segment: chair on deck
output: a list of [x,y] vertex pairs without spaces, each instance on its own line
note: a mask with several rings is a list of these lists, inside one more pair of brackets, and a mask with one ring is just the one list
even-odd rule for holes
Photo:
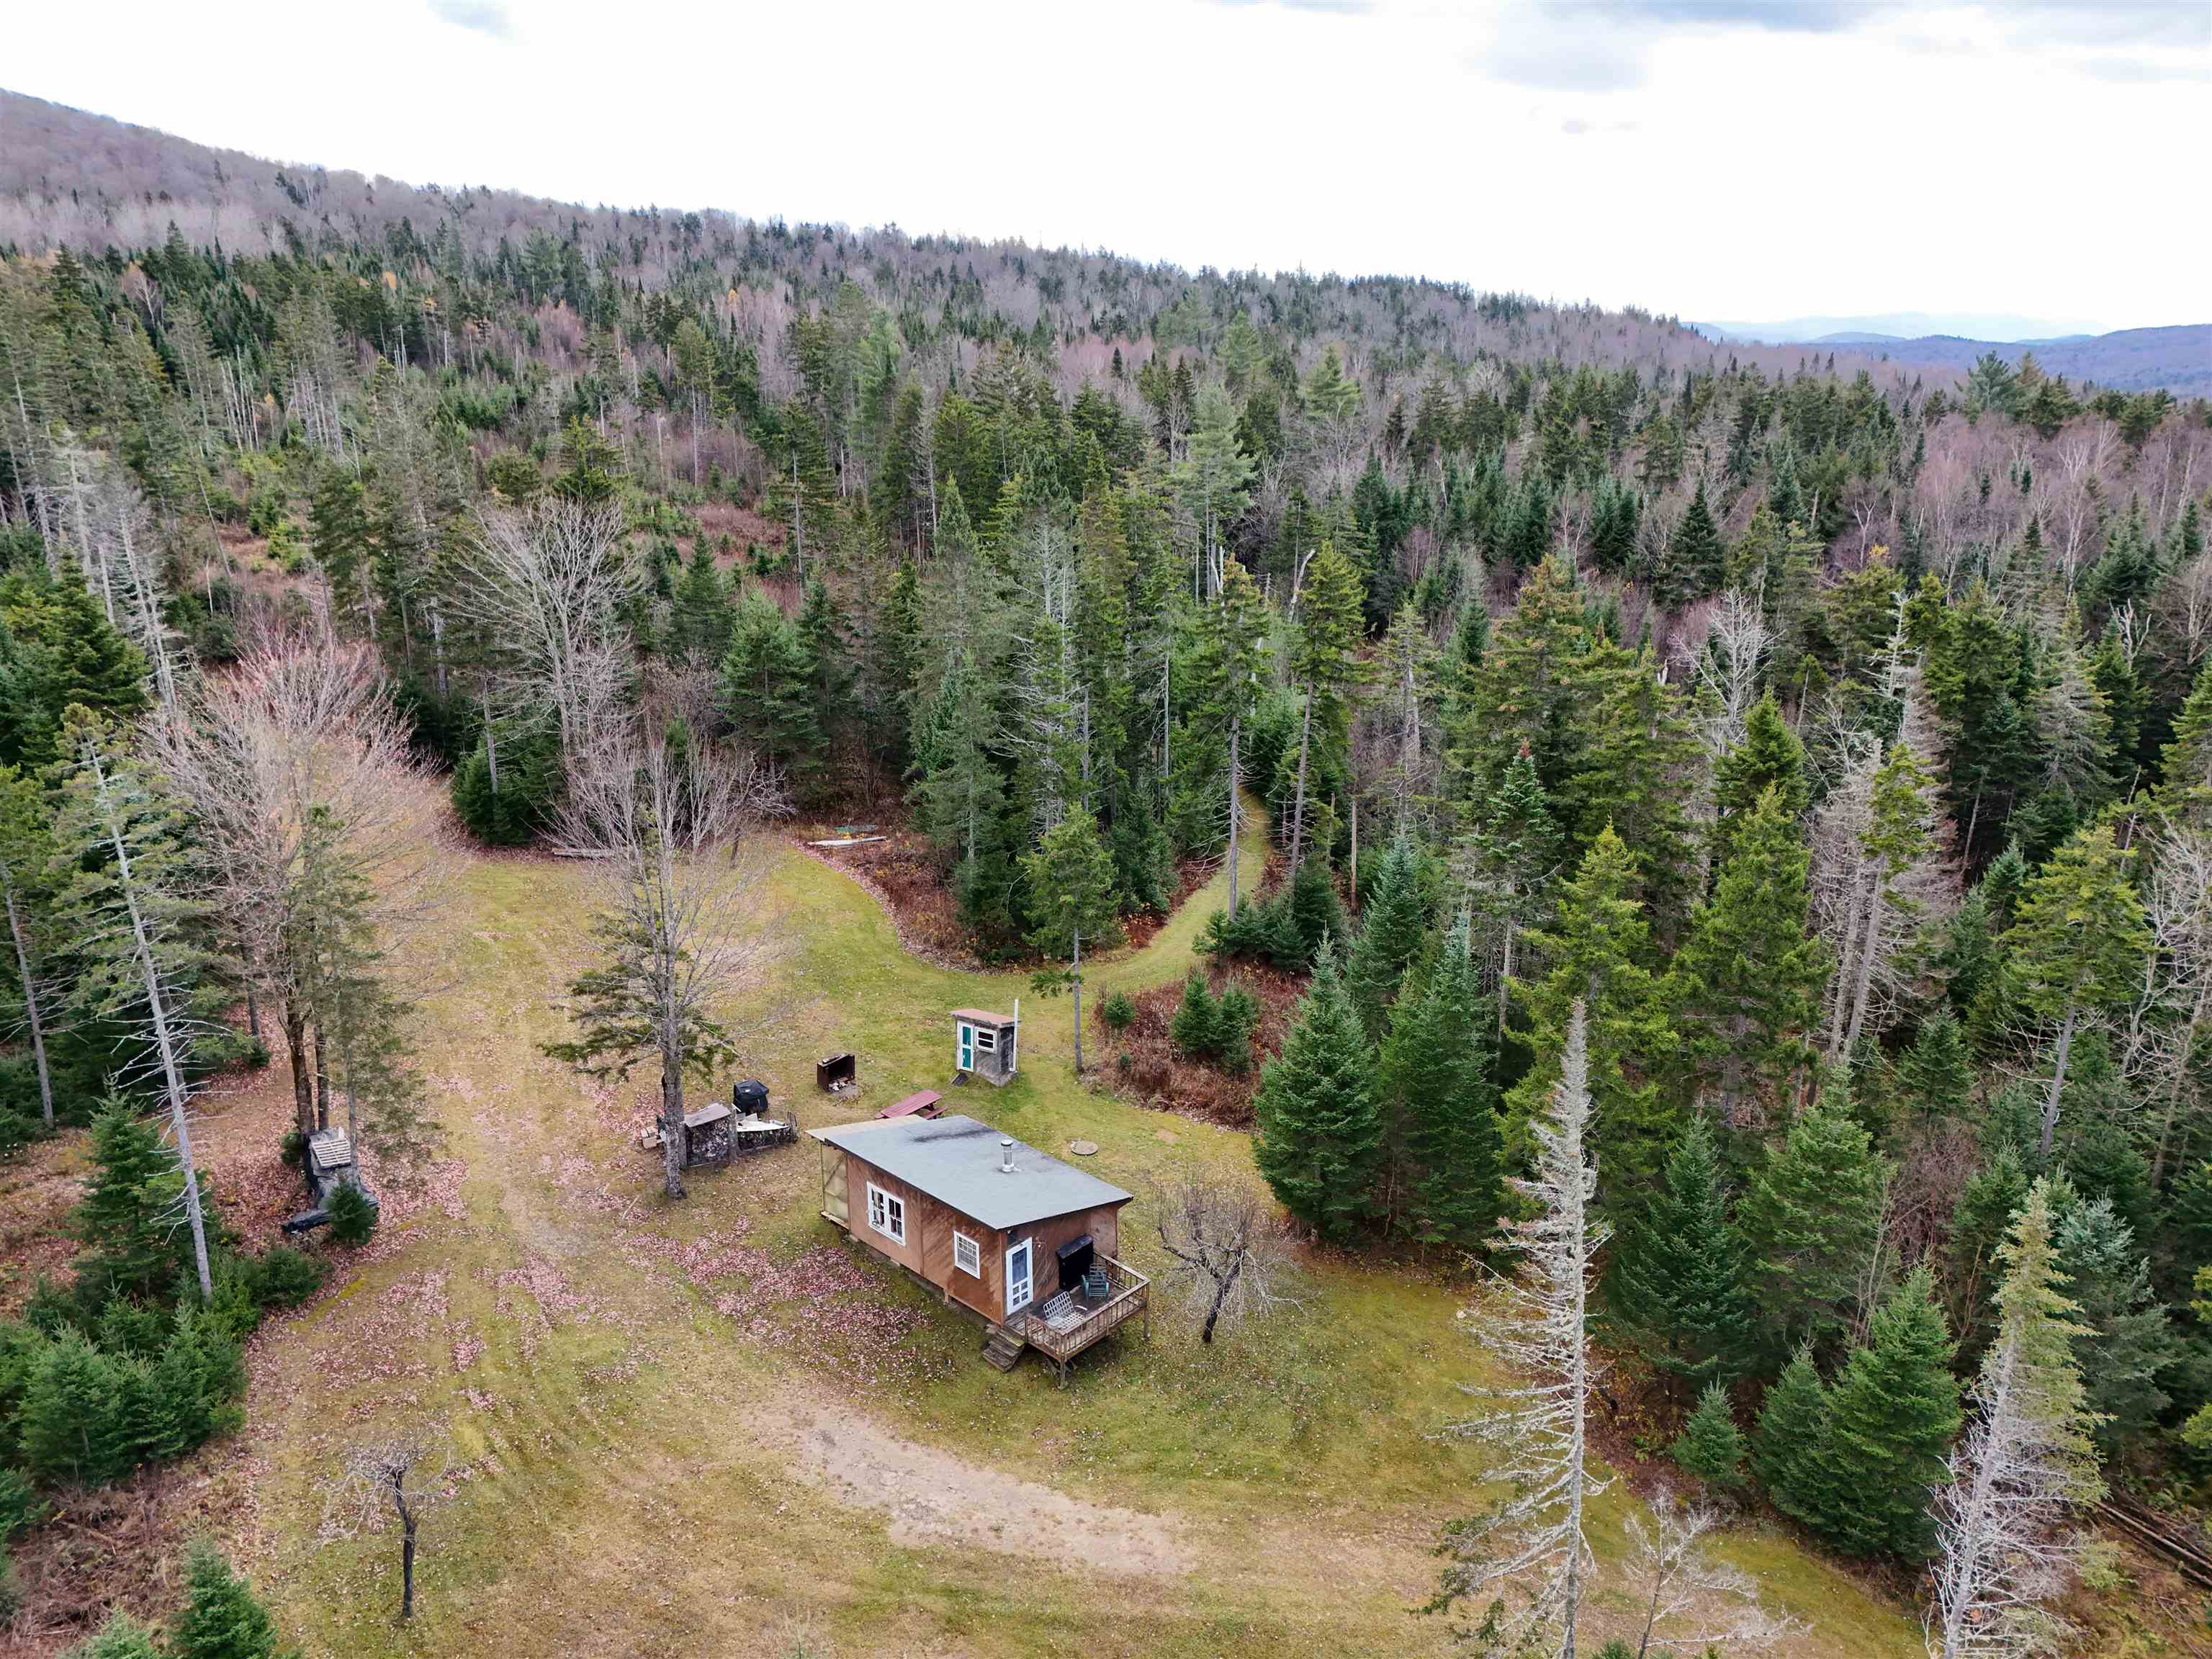
[[1109,1274],[1102,1267],[1093,1267],[1082,1274],[1081,1285],[1082,1292],[1085,1298],[1092,1302],[1102,1303],[1109,1299],[1111,1293],[1111,1283]]

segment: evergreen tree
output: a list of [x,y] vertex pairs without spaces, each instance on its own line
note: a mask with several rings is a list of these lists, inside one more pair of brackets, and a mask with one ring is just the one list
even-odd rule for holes
[[1963,1115],[1972,1083],[1972,1066],[1959,1024],[1948,1010],[1942,1010],[1923,1023],[1912,1045],[1897,1064],[1897,1085],[1901,1102],[1925,1120]]
[[697,538],[672,595],[671,620],[666,637],[670,659],[681,665],[710,671],[720,669],[730,648],[734,618],[732,588],[720,574],[712,549],[704,536]]
[[1503,1033],[1510,986],[1518,970],[1520,939],[1528,930],[1542,927],[1549,915],[1551,894],[1564,858],[1564,842],[1525,744],[1486,797],[1469,812],[1470,826],[1456,857],[1455,872],[1474,919],[1481,924],[1497,967],[1498,992],[1497,1028]]
[[1727,1492],[1741,1485],[1746,1443],[1735,1423],[1727,1387],[1718,1380],[1707,1384],[1680,1432],[1668,1448],[1669,1455],[1679,1466],[1714,1490]]
[[1718,530],[1707,501],[1702,479],[1668,544],[1665,557],[1652,578],[1653,598],[1657,604],[1670,610],[1717,592],[1724,580],[1726,556]]
[[2171,1401],[2158,1378],[2180,1355],[2169,1326],[2169,1313],[2153,1291],[2148,1261],[2109,1197],[2077,1198],[2060,1182],[2051,1187],[2050,1244],[2073,1308],[2072,1352],[2089,1411],[2094,1414],[2096,1442],[2105,1458],[2115,1461],[2145,1441]]
[[362,481],[343,469],[334,465],[323,469],[311,498],[308,537],[309,550],[326,583],[331,623],[348,631],[373,628],[374,619],[364,609],[369,599],[365,578],[374,556],[369,518],[364,507]]
[[2014,923],[2003,936],[2009,992],[2026,1010],[2056,1027],[2038,1148],[2039,1156],[2048,1158],[2057,1123],[2074,1039],[2081,1022],[2118,1006],[2135,993],[2151,939],[2131,877],[2131,856],[2118,847],[2109,825],[2080,830],[2027,884]]
[[1336,964],[1333,946],[1325,945],[1279,1056],[1266,1066],[1255,1104],[1255,1161],[1279,1200],[1298,1220],[1332,1242],[1344,1242],[1373,1210],[1372,1182],[1383,1149],[1370,1045]]
[[163,1659],[162,1650],[154,1630],[120,1610],[114,1611],[98,1632],[68,1650],[64,1659]]
[[1037,975],[1040,989],[1064,984],[1073,991],[1075,1028],[1074,1063],[1079,1076],[1082,1069],[1081,951],[1087,937],[1095,948],[1109,947],[1119,937],[1113,859],[1091,813],[1079,809],[1047,833],[1023,864],[1036,919],[1029,940],[1045,957],[1068,963],[1065,974]]
[[2161,752],[2161,799],[2199,824],[2212,823],[2212,657],[2209,657],[2199,672],[2173,726],[2172,739]]
[[1291,864],[1295,870],[1303,854],[1310,755],[1317,720],[1324,743],[1334,754],[1348,740],[1347,697],[1361,672],[1358,648],[1363,635],[1364,589],[1358,572],[1333,541],[1325,539],[1309,563],[1297,595],[1297,623],[1291,669],[1304,691],[1291,833]]
[[1387,1027],[1389,1011],[1407,971],[1420,949],[1426,931],[1427,912],[1419,857],[1409,840],[1402,835],[1394,839],[1375,866],[1375,875],[1363,896],[1363,927],[1346,959],[1346,985],[1370,1041],[1379,1042]]
[[1716,818],[1713,832],[1715,863],[1724,866],[1733,848],[1733,838],[1767,788],[1776,791],[1784,814],[1793,822],[1801,820],[1810,805],[1811,789],[1803,746],[1784,717],[1771,689],[1762,694],[1747,715],[1742,739],[1722,756],[1716,766],[1714,792]]
[[202,1540],[188,1549],[185,1563],[185,1602],[170,1643],[171,1659],[276,1659],[279,1643],[273,1621],[245,1579],[234,1573],[222,1554],[212,1545]]
[[1450,928],[1425,982],[1401,995],[1391,1010],[1389,1034],[1382,1048],[1378,1079],[1410,1171],[1412,1228],[1418,1240],[1472,1249],[1487,1243],[1498,1218],[1502,1168],[1497,1093],[1487,1007],[1477,980],[1467,923],[1463,918]]
[[1551,1057],[1562,1048],[1568,1011],[1578,1001],[1588,1006],[1590,1090],[1596,1104],[1595,1146],[1611,1172],[1615,1196],[1643,1191],[1656,1179],[1674,1136],[1674,1115],[1653,1080],[1678,1041],[1666,1018],[1662,985],[1645,964],[1650,933],[1640,902],[1632,896],[1634,865],[1623,842],[1608,826],[1598,836],[1574,878],[1562,884],[1557,918],[1550,930],[1528,935],[1533,955],[1547,968],[1540,981],[1516,981],[1515,994],[1529,1023],[1526,1041],[1537,1060],[1508,1095],[1509,1146],[1518,1146],[1520,1130],[1540,1109],[1555,1079]]
[[1826,1338],[1843,1328],[1859,1294],[1861,1274],[1873,1250],[1883,1202],[1887,1173],[1864,1129],[1850,1117],[1846,1103],[1830,1089],[1793,1121],[1779,1147],[1771,1147],[1744,1200],[1738,1217],[1758,1289],[1759,1300],[1778,1334]]
[[110,1097],[91,1125],[89,1152],[91,1165],[85,1194],[74,1215],[73,1230],[88,1249],[77,1261],[78,1279],[94,1304],[110,1296],[165,1297],[190,1267],[189,1240],[173,1224],[184,1183],[175,1157],[161,1146],[158,1131],[125,1099]]
[[783,768],[802,791],[822,763],[822,731],[813,689],[817,665],[800,628],[763,593],[752,590],[738,601],[720,673],[720,708],[738,742]]
[[1891,1553],[1911,1562],[1926,1559],[1935,1541],[1927,1498],[1945,1474],[1947,1453],[1960,1425],[1960,1389],[1951,1370],[1955,1348],[1935,1296],[1934,1278],[1923,1263],[1895,1288],[1875,1311],[1865,1344],[1855,1350],[1829,1393],[1826,1427],[1813,1457],[1810,1519],[1816,1529],[1850,1553]]
[[1692,783],[1705,764],[1679,694],[1662,681],[1658,663],[1648,648],[1632,654],[1603,645],[1592,650],[1582,668],[1589,703],[1583,714],[1583,762],[1559,793],[1584,847],[1609,826],[1634,854],[1638,891],[1656,920],[1675,921],[1685,912],[1697,869],[1687,809]]
[[1768,787],[1736,836],[1710,900],[1692,912],[1689,933],[1671,969],[1675,1025],[1683,1036],[1682,1058],[1700,1080],[1717,1086],[1723,1116],[1734,1122],[1742,1103],[1760,1091],[1778,1091],[1807,1057],[1818,994],[1828,972],[1823,947],[1807,933],[1808,854],[1777,788]]
[[1830,1409],[1828,1395],[1814,1362],[1811,1343],[1801,1345],[1765,1396],[1750,1451],[1753,1470],[1778,1510],[1810,1524],[1819,1486],[1815,1454],[1826,1437]]
[[1608,1274],[1608,1292],[1616,1321],[1637,1351],[1661,1370],[1694,1384],[1722,1382],[1744,1367],[1750,1355],[1755,1315],[1745,1291],[1743,1250],[1729,1218],[1720,1162],[1711,1123],[1701,1115],[1692,1118],[1668,1160],[1662,1185],[1623,1233]]

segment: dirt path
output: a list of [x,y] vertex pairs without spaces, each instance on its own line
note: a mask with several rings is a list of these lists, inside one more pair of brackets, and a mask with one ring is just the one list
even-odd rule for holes
[[1091,1571],[1140,1577],[1184,1573],[1190,1565],[1178,1524],[1168,1518],[1077,1499],[1040,1484],[969,1463],[956,1455],[908,1442],[859,1417],[817,1417],[805,1425],[799,1447],[801,1466],[807,1477],[849,1504],[889,1511],[890,1537],[902,1546],[948,1539],[1010,1553],[1042,1556]]

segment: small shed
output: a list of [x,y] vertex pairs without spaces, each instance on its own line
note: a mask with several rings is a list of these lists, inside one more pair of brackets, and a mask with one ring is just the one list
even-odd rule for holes
[[956,1075],[963,1078],[971,1074],[998,1086],[1011,1081],[1017,1071],[1019,1015],[1018,1004],[1016,1013],[1010,1015],[973,1008],[954,1010]]

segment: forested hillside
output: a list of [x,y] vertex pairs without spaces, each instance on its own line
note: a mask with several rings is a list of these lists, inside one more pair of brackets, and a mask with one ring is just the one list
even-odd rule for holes
[[[70,927],[127,836],[99,813],[109,764],[139,790],[154,862],[204,857],[242,896],[218,762],[261,731],[222,688],[301,686],[301,754],[343,732],[353,775],[436,768],[467,830],[495,846],[622,835],[642,896],[574,1053],[632,1041],[680,1079],[716,1036],[702,1012],[637,1013],[661,954],[650,846],[705,844],[759,817],[899,817],[927,840],[971,947],[1074,988],[1083,957],[1174,900],[1180,862],[1235,858],[1245,812],[1265,810],[1275,847],[1261,895],[1216,916],[1173,1035],[1184,1056],[1231,1072],[1252,1060],[1251,963],[1296,976],[1304,1000],[1257,1086],[1255,1160],[1297,1224],[1346,1250],[1480,1261],[1595,1164],[1592,1324],[1663,1446],[1714,1491],[1751,1488],[1839,1553],[1942,1566],[1929,1593],[1963,1631],[2000,1601],[1974,1479],[2027,1440],[2053,1447],[2035,1528],[2106,1482],[2183,1504],[2212,1468],[2212,410],[2159,392],[2106,391],[1987,355],[1956,377],[1838,355],[1712,344],[1674,322],[1412,280],[1179,271],[1085,253],[664,211],[580,208],[255,162],[10,97],[0,152],[0,763],[26,864],[3,849],[27,1050],[0,1066],[8,1140],[94,1109],[117,1033],[169,993],[197,1009],[199,1051],[113,1081],[180,1103],[187,1072],[236,1058],[226,1004],[280,1009],[310,1129],[317,1066],[362,1087],[361,1134],[403,1152],[415,1130],[398,1015],[377,1002],[376,908],[345,895],[377,859],[378,797],[365,790],[299,814],[295,902],[311,938],[199,900],[131,992]],[[1129,1009],[1085,1010],[1109,1054]]]

